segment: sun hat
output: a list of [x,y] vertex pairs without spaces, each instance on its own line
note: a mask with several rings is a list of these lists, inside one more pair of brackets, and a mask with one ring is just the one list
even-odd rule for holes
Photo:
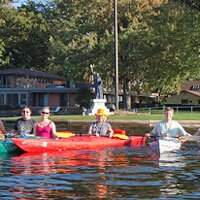
[[94,115],[99,116],[108,116],[108,115],[105,110],[106,109],[101,108],[99,109],[98,109],[96,114]]

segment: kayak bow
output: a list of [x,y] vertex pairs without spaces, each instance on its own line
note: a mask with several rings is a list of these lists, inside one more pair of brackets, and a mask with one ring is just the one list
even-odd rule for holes
[[165,152],[169,152],[173,151],[180,150],[181,146],[181,142],[178,139],[174,138],[168,138],[164,139],[158,139],[155,141],[149,143],[149,147],[152,152],[155,153],[161,154]]

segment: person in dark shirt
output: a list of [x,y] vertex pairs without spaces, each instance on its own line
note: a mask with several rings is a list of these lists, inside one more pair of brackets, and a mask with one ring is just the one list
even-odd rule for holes
[[16,134],[20,136],[21,137],[28,137],[28,135],[33,134],[33,130],[34,124],[36,120],[34,120],[31,116],[31,109],[27,106],[26,106],[22,109],[21,113],[22,117],[16,120],[16,122],[15,122],[13,130],[11,132],[14,134]]

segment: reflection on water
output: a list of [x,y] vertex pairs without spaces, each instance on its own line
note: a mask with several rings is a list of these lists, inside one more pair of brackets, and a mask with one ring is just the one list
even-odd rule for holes
[[[114,148],[97,150],[56,152],[36,154],[25,153],[18,155],[10,155],[6,154],[0,155],[0,169],[1,173],[0,186],[0,198],[5,199],[31,199],[35,198],[40,199],[131,199],[200,199],[200,185],[199,181],[200,177],[200,156],[198,156],[199,147],[195,142],[186,143],[180,151],[171,153],[165,153],[160,156],[155,154],[149,154],[145,148],[138,149],[128,148]],[[132,133],[131,125],[128,129],[128,133]],[[84,128],[79,127],[79,129],[85,133]],[[123,128],[125,125],[121,125],[116,128]]]
[[181,151],[178,151],[174,152],[166,152],[160,155],[159,160],[159,166],[162,167],[179,167],[181,168],[185,166],[187,164],[184,162],[184,158],[180,152]]
[[[172,199],[176,198],[186,198],[189,196],[192,198],[200,197],[199,184],[200,172],[199,167],[199,161],[197,156],[194,152],[190,154],[185,150],[175,153],[170,153],[164,154],[160,157],[150,156],[147,152],[133,149],[128,148],[116,148],[93,151],[77,151],[57,152],[38,154],[33,154],[27,153],[15,156],[1,155],[1,166],[0,197],[7,197],[25,199],[33,197],[43,199],[47,199],[70,198],[74,199],[85,198],[99,198],[114,199],[127,198],[132,199],[145,198],[149,199],[154,198],[162,199],[167,197]],[[193,184],[188,184],[192,181]]]
[[148,161],[151,157],[139,156],[133,157],[129,156],[135,154],[133,150],[123,148],[125,149],[108,149],[93,151],[76,151],[58,152],[38,154],[32,154],[28,153],[17,156],[10,157],[9,163],[13,165],[8,168],[7,176],[3,178],[7,180],[4,185],[6,188],[6,193],[15,196],[28,196],[32,195],[46,196],[50,195],[55,197],[56,196],[65,197],[66,193],[64,195],[61,191],[68,191],[68,196],[77,196],[82,197],[86,196],[91,197],[95,196],[99,198],[106,198],[110,190],[110,186],[117,187],[123,183],[127,185],[126,187],[130,187],[129,180],[131,178],[132,168],[137,170],[143,160]]

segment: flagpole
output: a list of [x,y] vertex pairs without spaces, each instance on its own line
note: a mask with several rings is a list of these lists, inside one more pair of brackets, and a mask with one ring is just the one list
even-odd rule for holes
[[115,53],[115,98],[116,110],[120,109],[119,108],[119,95],[118,80],[118,27],[117,12],[117,0],[114,0],[114,31],[115,49],[114,47]]

